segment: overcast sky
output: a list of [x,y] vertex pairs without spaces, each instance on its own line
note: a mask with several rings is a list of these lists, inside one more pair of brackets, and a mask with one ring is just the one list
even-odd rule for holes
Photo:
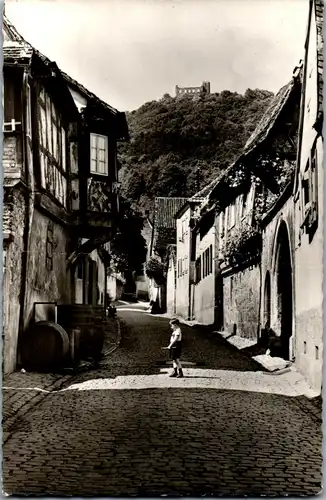
[[217,92],[226,89],[243,93],[248,88],[262,88],[275,92],[291,78],[293,69],[302,58],[308,11],[308,0],[6,0],[6,15],[26,39],[68,73],[107,102],[121,110],[131,110],[150,100],[159,99],[165,92],[174,95],[176,84],[183,86],[198,86],[206,79],[211,82],[211,92]]

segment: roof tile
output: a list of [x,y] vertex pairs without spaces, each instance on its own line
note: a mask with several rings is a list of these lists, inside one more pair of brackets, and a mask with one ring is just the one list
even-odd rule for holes
[[33,53],[33,48],[28,44],[24,42],[13,42],[5,41],[3,45],[3,55],[4,61],[15,60],[31,60]]
[[157,197],[155,200],[155,215],[154,224],[157,230],[163,228],[169,229],[176,229],[176,224],[175,215],[187,202],[189,198],[179,197]]

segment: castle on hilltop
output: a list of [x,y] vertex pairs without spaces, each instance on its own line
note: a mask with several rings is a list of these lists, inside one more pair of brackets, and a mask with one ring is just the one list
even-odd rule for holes
[[210,82],[206,81],[204,81],[201,86],[197,87],[180,87],[176,84],[176,96],[185,95],[185,94],[190,95],[206,94],[210,94]]

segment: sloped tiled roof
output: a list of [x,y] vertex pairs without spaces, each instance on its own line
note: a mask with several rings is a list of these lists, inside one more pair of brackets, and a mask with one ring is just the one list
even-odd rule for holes
[[323,30],[323,18],[324,4],[324,0],[315,0],[315,13],[317,33],[317,71],[318,99],[318,105],[317,120],[321,117],[323,113],[323,47],[324,43]]
[[244,154],[247,154],[251,151],[260,143],[264,141],[267,137],[270,131],[274,125],[281,112],[288,100],[291,94],[296,82],[295,78],[292,78],[290,82],[286,85],[282,87],[272,100],[269,106],[265,112],[257,126],[245,145]]
[[3,57],[4,61],[17,61],[17,60],[29,62],[31,60],[33,53],[33,48],[28,44],[23,42],[15,41],[6,41],[3,45]]
[[3,59],[8,62],[15,61],[25,62],[29,63],[32,57],[33,53],[33,48],[18,32],[14,26],[10,22],[4,15],[3,20],[3,30],[6,35],[3,41]]
[[211,193],[216,186],[225,174],[225,171],[223,171],[215,178],[208,184],[197,193],[190,198],[190,201],[194,202],[198,201],[199,202],[204,202],[206,199]]
[[242,160],[269,136],[270,132],[274,126],[281,112],[292,94],[292,92],[297,83],[297,77],[301,72],[301,68],[296,68],[294,75],[290,82],[286,85],[282,87],[272,100],[272,101],[262,117],[254,131],[247,141],[243,150],[239,157],[205,187],[191,198],[192,202],[199,198],[208,199],[214,190],[228,175],[237,165]]
[[[27,43],[22,36],[17,30],[13,24],[8,19],[4,13],[3,15],[3,30],[7,36],[10,40],[11,41],[19,41]],[[4,43],[8,43],[8,40],[4,39]]]
[[[34,53],[46,64],[54,64],[50,59],[36,49],[20,35],[14,26],[4,14],[3,19],[3,26],[7,35],[12,39],[9,41],[4,39],[3,48],[3,56],[5,61],[10,60],[29,59],[30,61]],[[119,112],[119,111],[100,99],[95,94],[91,92],[78,82],[70,77],[69,75],[58,68],[65,82],[81,92],[81,94],[95,101],[100,105],[115,115],[119,115],[120,121],[123,128],[127,127],[122,116],[124,113]]]
[[176,224],[175,215],[187,202],[189,198],[177,197],[157,197],[155,200],[155,208],[154,225],[156,229],[162,228],[169,229],[176,229]]
[[168,245],[175,244],[176,240],[176,221],[175,216],[180,209],[188,202],[188,198],[178,197],[175,198],[171,197],[157,197],[155,200],[155,209],[153,225],[153,248],[157,251],[162,252],[160,251],[166,252]]
[[119,111],[102,100],[93,93],[90,91],[77,81],[72,78],[67,74],[65,72],[61,71],[61,73],[63,77],[67,84],[71,86],[77,90],[83,95],[87,97],[92,100],[94,100],[99,104],[107,109],[114,114],[118,114],[120,112]]

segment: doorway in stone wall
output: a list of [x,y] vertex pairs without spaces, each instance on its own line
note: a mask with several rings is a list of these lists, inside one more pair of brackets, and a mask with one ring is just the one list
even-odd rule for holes
[[280,334],[283,357],[284,359],[289,360],[291,355],[290,348],[290,339],[292,336],[293,301],[292,278],[292,271],[290,247],[288,232],[286,225],[283,221],[279,229],[277,241],[277,258],[276,262],[277,284],[277,306],[278,320],[280,328]]

